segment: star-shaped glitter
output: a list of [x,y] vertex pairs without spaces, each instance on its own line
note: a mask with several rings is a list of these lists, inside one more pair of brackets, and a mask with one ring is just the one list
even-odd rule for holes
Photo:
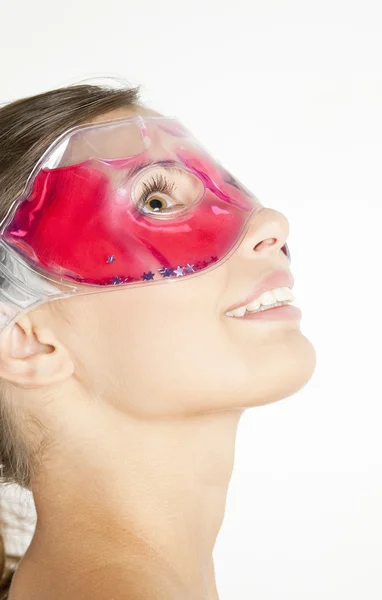
[[169,277],[174,274],[174,272],[172,268],[168,268],[164,267],[158,270],[162,275],[164,277]]
[[211,261],[209,262],[214,263],[218,261],[216,260],[218,260],[216,256],[211,256]]
[[175,270],[174,271],[174,275],[175,273],[177,277],[185,275],[184,274],[184,269],[182,267],[178,266],[179,267]]
[[115,256],[113,255],[109,256],[108,257],[106,262],[108,263],[111,263],[115,261]]
[[113,284],[118,284],[122,281],[121,280],[119,277],[115,277],[112,281]]
[[152,280],[154,278],[154,274],[151,271],[149,272],[146,274],[145,272],[141,278],[144,280]]
[[194,272],[194,268],[193,270],[194,265],[191,265],[187,264],[187,267],[186,265],[185,270],[189,273]]

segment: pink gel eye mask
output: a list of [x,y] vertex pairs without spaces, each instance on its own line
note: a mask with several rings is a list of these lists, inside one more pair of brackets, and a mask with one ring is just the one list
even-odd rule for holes
[[20,253],[30,265],[60,279],[85,284],[105,286],[134,282],[157,281],[169,278],[184,276],[203,270],[222,261],[239,242],[245,231],[245,227],[252,213],[262,205],[216,163],[207,156],[181,145],[171,157],[201,180],[205,189],[203,197],[194,205],[175,217],[164,220],[142,213],[132,201],[128,185],[124,188],[114,186],[112,174],[117,170],[127,170],[142,163],[149,154],[149,150],[131,158],[107,160],[93,159],[74,165],[49,170],[43,169],[37,175],[27,198],[19,204],[3,235],[6,242]]

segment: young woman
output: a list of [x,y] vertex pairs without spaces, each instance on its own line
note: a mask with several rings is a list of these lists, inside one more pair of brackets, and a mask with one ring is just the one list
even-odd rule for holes
[[217,600],[212,552],[223,519],[227,491],[233,467],[236,430],[244,408],[270,403],[293,394],[309,381],[315,366],[315,351],[300,329],[301,312],[291,305],[293,281],[287,244],[288,223],[283,214],[262,206],[259,200],[212,158],[177,120],[162,116],[140,104],[137,90],[78,85],[53,91],[8,104],[0,109],[0,371],[1,383],[0,456],[4,480],[32,490],[38,519],[33,539],[12,580],[9,600],[136,600]]

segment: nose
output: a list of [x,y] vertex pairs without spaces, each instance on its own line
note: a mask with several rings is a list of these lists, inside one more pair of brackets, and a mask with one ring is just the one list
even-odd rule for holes
[[261,253],[261,256],[278,257],[281,249],[287,257],[289,262],[291,261],[290,253],[286,241],[289,234],[289,223],[287,219],[281,212],[268,208],[263,208],[253,216],[245,236],[238,250],[243,256],[252,257],[254,252]]

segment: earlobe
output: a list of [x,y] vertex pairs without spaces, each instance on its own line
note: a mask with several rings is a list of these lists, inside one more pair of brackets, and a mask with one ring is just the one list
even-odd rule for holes
[[33,326],[30,317],[26,315],[0,333],[0,377],[12,383],[17,387],[31,389],[45,386],[65,380],[73,374],[74,364],[66,348],[59,342],[50,329]]

